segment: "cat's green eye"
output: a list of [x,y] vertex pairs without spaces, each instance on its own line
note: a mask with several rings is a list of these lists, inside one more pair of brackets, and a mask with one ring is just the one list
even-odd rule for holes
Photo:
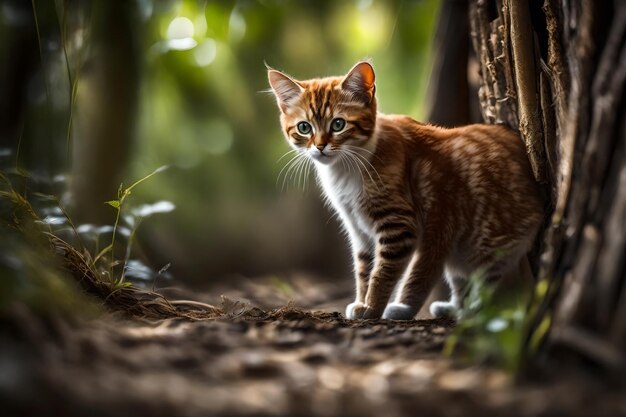
[[300,134],[307,135],[310,133],[311,133],[312,129],[311,125],[307,122],[302,121],[297,124],[297,129]]
[[344,129],[346,122],[344,119],[340,118],[335,118],[331,123],[331,130],[334,132],[338,132]]

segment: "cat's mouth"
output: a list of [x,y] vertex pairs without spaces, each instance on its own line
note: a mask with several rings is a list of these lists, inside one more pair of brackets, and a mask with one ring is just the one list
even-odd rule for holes
[[325,153],[315,152],[310,155],[313,160],[319,162],[323,164],[328,164],[335,158],[327,153]]

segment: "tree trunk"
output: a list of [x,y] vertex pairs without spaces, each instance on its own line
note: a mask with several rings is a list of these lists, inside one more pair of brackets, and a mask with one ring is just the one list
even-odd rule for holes
[[464,0],[445,0],[442,5],[439,14],[433,46],[434,56],[427,94],[427,122],[447,127],[453,127],[477,122],[474,109],[478,107],[478,101],[468,78],[468,65],[470,61],[470,45],[468,13],[468,2]]
[[72,181],[70,185],[71,213],[75,223],[107,224],[111,222],[113,213],[104,201],[117,198],[117,190],[122,181],[127,159],[134,136],[134,124],[137,109],[140,59],[136,27],[138,18],[135,2],[120,0],[110,0],[91,3],[93,19],[88,59],[79,75],[79,84],[75,107],[77,116],[74,125]]
[[481,63],[481,85],[479,94],[484,120],[490,123],[504,123],[519,131],[525,143],[536,179],[545,184],[551,195],[550,219],[546,226],[537,298],[532,308],[526,351],[532,361],[551,359],[565,351],[581,355],[613,371],[622,372],[625,366],[626,336],[626,227],[626,107],[625,98],[626,62],[626,1],[564,0],[498,1],[472,0],[470,7],[470,20],[473,44]]

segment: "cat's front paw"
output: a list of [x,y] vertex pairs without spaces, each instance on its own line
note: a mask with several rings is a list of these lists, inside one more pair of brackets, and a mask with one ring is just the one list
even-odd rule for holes
[[353,302],[346,307],[346,317],[351,320],[358,319],[376,319],[380,318],[381,314],[380,312],[363,303],[359,302]]
[[357,302],[353,302],[349,304],[348,304],[346,308],[345,314],[346,318],[351,320],[356,319],[354,312],[356,306],[361,304],[363,303]]
[[383,319],[396,320],[410,320],[414,318],[416,311],[410,306],[406,304],[402,303],[389,303],[385,309],[382,316]]
[[454,319],[458,318],[459,310],[456,305],[450,302],[442,301],[436,301],[431,304],[429,310],[432,315],[437,318],[450,318]]

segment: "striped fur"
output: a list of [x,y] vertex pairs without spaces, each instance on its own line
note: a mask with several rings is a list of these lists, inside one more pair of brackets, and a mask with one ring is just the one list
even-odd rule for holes
[[[310,158],[316,167],[318,180],[328,201],[338,213],[349,236],[354,256],[356,283],[356,299],[346,310],[348,318],[371,318],[410,319],[419,310],[437,281],[445,276],[452,290],[451,301],[433,303],[430,311],[436,315],[450,314],[461,306],[463,288],[473,271],[484,270],[487,279],[493,280],[515,268],[530,248],[543,217],[539,188],[533,178],[522,141],[516,134],[502,126],[476,125],[447,129],[417,122],[407,116],[377,114],[373,68],[369,63],[360,62],[346,76],[297,81],[275,70],[269,70],[269,79],[281,111],[280,120],[287,140],[297,154]],[[335,118],[345,119],[347,125],[340,131],[332,130]],[[298,128],[299,122],[307,122],[312,130],[304,135]],[[397,285],[396,298],[390,304],[390,298]]]

